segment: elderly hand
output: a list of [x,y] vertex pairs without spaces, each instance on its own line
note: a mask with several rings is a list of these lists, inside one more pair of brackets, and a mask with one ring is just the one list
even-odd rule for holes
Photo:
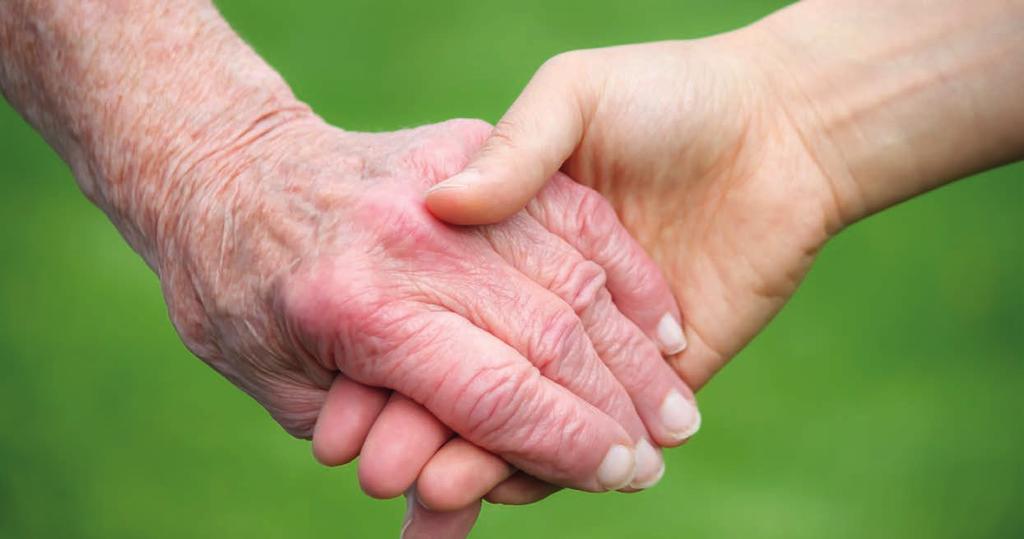
[[[497,226],[463,230],[439,223],[424,210],[421,196],[429,186],[460,169],[491,128],[482,122],[457,121],[391,134],[345,133],[302,113],[267,129],[228,156],[198,166],[181,179],[192,188],[188,204],[178,208],[162,242],[173,247],[162,272],[173,320],[191,349],[261,402],[290,433],[309,437],[335,370],[364,385],[390,388],[422,406],[458,434],[540,478],[590,491],[644,485],[661,472],[662,462],[647,438],[662,446],[680,444],[696,417],[686,386],[673,375],[654,344],[612,301],[613,295],[632,307],[633,319],[653,321],[674,311],[670,295],[653,264],[634,246],[597,195],[574,185],[542,207]],[[375,488],[372,471],[362,473],[369,490],[377,495],[398,494],[406,487],[391,468],[377,479],[400,486]],[[330,463],[352,458],[318,442],[318,456]],[[362,468],[374,468],[374,451],[365,451]],[[375,441],[382,449],[411,440]],[[640,447],[637,476],[633,473],[634,447]],[[335,440],[359,440],[360,436],[334,435]],[[664,407],[666,398],[681,408]]]
[[[534,475],[561,484],[594,491],[649,485],[663,470],[657,446],[675,445],[691,433],[698,417],[689,389],[671,374],[651,336],[669,353],[684,347],[675,303],[657,268],[626,235],[602,199],[584,188],[572,188],[539,209],[500,226],[468,230],[439,223],[424,210],[423,191],[462,168],[490,130],[485,123],[460,121],[390,134],[348,133],[327,125],[294,98],[284,81],[232,32],[208,1],[164,0],[143,4],[94,2],[53,3],[24,0],[0,3],[0,86],[8,99],[67,160],[85,194],[101,207],[160,277],[172,320],[188,347],[257,400],[293,435],[309,437],[338,370],[359,390],[356,429],[368,429],[378,411],[385,428],[410,422],[436,428],[440,423]],[[325,462],[352,457],[336,450],[350,439],[324,426],[316,452]],[[396,488],[365,459],[364,487],[380,496]],[[385,449],[399,446],[403,433],[376,427],[367,435]],[[399,391],[387,406],[381,406],[385,393],[355,383]]]

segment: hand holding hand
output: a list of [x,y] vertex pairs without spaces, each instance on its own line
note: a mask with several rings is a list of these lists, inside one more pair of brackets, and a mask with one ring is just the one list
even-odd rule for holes
[[887,0],[868,9],[853,0],[797,3],[746,28],[710,38],[571,52],[555,57],[540,69],[465,171],[434,188],[427,198],[432,213],[451,222],[467,224],[497,222],[526,204],[557,169],[608,197],[625,225],[664,270],[682,307],[690,348],[676,359],[676,368],[694,389],[702,385],[768,322],[790,296],[824,243],[843,227],[905,199],[964,176],[1024,156],[1024,112],[1019,95],[1024,68],[1018,54],[1024,39],[1019,30],[1024,11],[1018,3],[986,2],[972,6],[950,0],[933,4],[925,14],[916,5]]
[[[671,373],[654,344],[612,301],[613,292],[637,313],[674,317],[672,298],[654,265],[629,240],[610,212],[587,221],[593,229],[574,228],[581,207],[602,199],[567,181],[557,200],[499,226],[463,230],[439,223],[422,208],[421,192],[460,168],[490,129],[485,123],[462,121],[391,134],[345,133],[302,114],[281,123],[256,126],[259,136],[230,155],[192,168],[183,182],[191,187],[188,201],[165,227],[163,277],[173,320],[190,348],[260,401],[290,433],[309,437],[335,369],[361,384],[392,389],[425,408],[454,431],[540,478],[588,490],[607,490],[642,484],[661,472],[662,462],[654,446],[681,443],[679,427],[665,420],[663,402],[672,395],[694,420],[689,389]],[[382,450],[364,452],[363,477],[374,491],[374,461],[394,441],[384,420],[368,437]],[[340,451],[318,443],[318,453],[326,462],[351,459],[352,441],[363,438],[351,433],[324,437],[348,444]],[[384,465],[376,481],[389,483],[376,494],[396,495],[409,485]],[[362,423],[345,428],[364,431],[384,402],[380,396],[361,413]],[[633,469],[637,446],[643,449],[636,474]],[[435,436],[428,455],[445,439]]]
[[805,127],[788,114],[789,105],[781,102],[779,84],[758,56],[747,55],[734,37],[726,36],[695,42],[667,42],[570,53],[554,58],[538,72],[467,169],[430,191],[427,205],[437,216],[458,223],[497,222],[524,204],[543,204],[545,192],[534,202],[528,202],[559,167],[577,181],[598,190],[609,199],[625,225],[664,270],[682,307],[689,348],[674,363],[689,383],[698,388],[770,319],[792,292],[820,247],[841,225],[828,170],[805,143]]
[[[308,437],[338,369],[348,380],[397,390],[431,413],[460,434],[542,478],[595,491],[648,480],[662,470],[656,446],[678,443],[684,430],[666,418],[697,418],[690,392],[670,372],[648,337],[678,319],[678,311],[656,267],[622,231],[610,210],[587,224],[602,235],[574,228],[577,210],[593,208],[602,199],[578,187],[560,202],[505,226],[471,230],[442,225],[423,210],[422,192],[462,167],[490,129],[481,123],[461,122],[391,134],[351,134],[327,126],[296,100],[284,82],[229,29],[210,2],[166,0],[137,8],[107,3],[75,2],[56,10],[46,2],[14,2],[1,5],[0,86],[11,103],[49,140],[70,165],[85,194],[104,210],[160,277],[174,322],[188,347],[261,402],[293,434]],[[363,387],[360,428],[367,428],[378,407],[383,417],[404,416],[379,407],[383,393]],[[321,458],[332,459],[330,429],[324,430]],[[367,488],[384,492],[394,484]]]
[[[682,307],[689,348],[673,360],[678,373],[695,389],[701,386],[768,322],[792,294],[823,244],[843,227],[895,203],[962,176],[1024,156],[1024,109],[1013,93],[1024,79],[1024,64],[1014,59],[1022,41],[1019,26],[1024,9],[995,1],[971,7],[950,0],[932,6],[925,17],[915,5],[888,1],[864,11],[861,2],[843,1],[799,3],[738,32],[695,41],[658,43],[567,53],[552,59],[540,69],[466,170],[433,189],[427,196],[432,213],[455,224],[497,223],[522,207],[542,203],[552,174],[559,169],[607,197],[630,232],[650,252],[666,274]],[[463,450],[457,462],[444,452],[429,463],[418,483],[423,498],[438,508],[447,497],[445,477],[486,462],[486,456]],[[486,493],[496,483],[481,477],[472,490]]]

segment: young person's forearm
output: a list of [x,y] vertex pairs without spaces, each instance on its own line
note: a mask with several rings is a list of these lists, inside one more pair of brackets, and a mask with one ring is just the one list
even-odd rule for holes
[[0,3],[0,88],[11,104],[33,125],[70,165],[84,193],[105,210],[133,246],[155,267],[160,256],[156,238],[172,227],[175,208],[200,187],[178,181],[188,169],[201,166],[295,114],[306,114],[306,108],[296,102],[285,82],[239,39],[208,0],[162,0],[143,2],[119,0],[6,0]]
[[784,53],[785,76],[796,82],[791,99],[811,104],[803,111],[820,130],[809,139],[828,166],[840,162],[833,177],[845,222],[850,222],[949,181],[1024,157],[1024,2],[1003,0],[910,2],[903,0],[883,0],[865,3],[858,0],[814,0],[791,6],[754,26],[773,35]]

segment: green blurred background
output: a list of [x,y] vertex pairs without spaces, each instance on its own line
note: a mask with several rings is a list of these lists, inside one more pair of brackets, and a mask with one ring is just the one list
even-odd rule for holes
[[[851,228],[828,247],[798,294],[769,329],[701,394],[705,427],[689,446],[668,453],[668,473],[659,487],[636,496],[564,493],[527,508],[485,507],[475,537],[782,537],[1024,537],[1024,167],[1019,163],[943,189]],[[353,466],[328,471],[312,462],[307,442],[291,439],[253,402],[185,351],[168,323],[156,280],[103,217],[80,196],[65,166],[7,105],[0,105],[0,421],[0,537],[397,537],[404,502],[371,500],[360,494]],[[387,130],[457,117],[497,119],[539,64],[559,50],[712,34],[751,22],[780,6],[781,2],[601,1],[424,2],[221,1],[226,16],[325,118],[352,130]]]

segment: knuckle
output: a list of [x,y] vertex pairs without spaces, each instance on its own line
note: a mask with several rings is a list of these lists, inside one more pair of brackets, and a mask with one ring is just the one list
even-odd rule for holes
[[586,51],[575,50],[573,51],[568,51],[557,54],[544,62],[538,72],[538,76],[542,76],[546,77],[553,76],[565,76],[582,68],[587,56]]
[[378,298],[374,297],[375,287],[362,285],[358,276],[351,273],[345,274],[341,266],[330,259],[320,259],[312,262],[283,278],[279,288],[279,302],[290,329],[310,338],[321,338],[333,335],[337,328],[343,325],[341,320],[357,309],[357,305],[363,303],[374,303]]
[[384,363],[380,360],[416,334],[422,322],[415,320],[413,314],[404,309],[370,271],[357,261],[325,258],[310,263],[284,278],[278,286],[277,299],[280,320],[284,333],[295,349],[319,362],[322,367],[329,369],[340,369],[362,380],[379,378]]
[[[543,375],[550,377],[563,379],[571,373],[556,372],[556,366],[563,369],[566,363],[583,364],[581,356],[583,352],[587,347],[587,339],[585,331],[575,311],[566,304],[562,303],[557,305],[548,313],[539,317],[541,327],[534,338],[528,350],[531,361]],[[581,361],[566,362],[561,359],[575,357]]]
[[483,154],[491,154],[499,152],[515,151],[518,147],[518,141],[522,128],[518,121],[508,117],[504,117],[496,124],[495,128],[488,138],[482,151]]
[[551,285],[551,290],[560,297],[578,314],[583,313],[595,304],[600,292],[604,287],[607,281],[606,273],[601,266],[589,260],[577,260],[559,266],[559,271]]
[[470,142],[474,142],[478,144],[485,140],[487,136],[491,134],[493,127],[489,122],[479,119],[458,118],[446,121],[442,124],[445,130],[453,134],[457,137]]
[[575,213],[570,216],[572,222],[576,223],[577,231],[580,238],[595,245],[602,243],[611,244],[607,240],[612,237],[619,223],[618,217],[613,207],[604,197],[595,191],[581,186],[577,195],[577,203],[574,209]]

